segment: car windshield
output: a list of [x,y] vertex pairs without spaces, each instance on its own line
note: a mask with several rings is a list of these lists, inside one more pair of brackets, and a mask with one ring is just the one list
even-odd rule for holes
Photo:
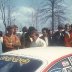
[[42,61],[41,61],[37,59],[30,58],[26,57],[12,56],[5,55],[1,55],[0,58],[0,72],[34,72],[42,65]]

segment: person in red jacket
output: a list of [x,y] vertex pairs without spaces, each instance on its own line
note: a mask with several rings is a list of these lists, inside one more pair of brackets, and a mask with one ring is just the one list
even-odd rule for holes
[[69,37],[70,47],[72,47],[72,25],[71,23],[69,34],[70,32],[70,39]]
[[70,47],[71,46],[70,43],[70,26],[71,25],[67,24],[66,23],[64,32],[65,34],[64,38],[65,42],[65,46],[67,47]]

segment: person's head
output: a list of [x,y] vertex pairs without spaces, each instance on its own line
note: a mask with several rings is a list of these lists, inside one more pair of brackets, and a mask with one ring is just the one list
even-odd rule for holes
[[35,30],[35,27],[31,26],[30,26],[28,30],[28,31],[32,32],[31,31]]
[[28,30],[28,34],[29,34],[34,30],[36,30],[35,27],[30,26]]
[[7,28],[6,29],[9,34],[13,34],[14,32],[14,28],[11,26],[7,26]]
[[61,32],[62,32],[63,29],[63,25],[58,25],[58,31]]
[[3,32],[1,30],[0,32],[0,37],[4,36],[3,35]]
[[12,34],[16,34],[16,33],[18,29],[17,25],[12,25],[13,29],[14,29],[14,33]]
[[25,25],[22,29],[22,32],[27,32],[28,30],[26,26]]
[[70,27],[72,31],[72,23],[70,26]]
[[65,30],[68,31],[70,30],[70,25],[68,24],[65,25]]
[[30,37],[34,40],[32,41],[36,41],[39,36],[38,31],[37,30],[33,30],[32,32],[31,30]]
[[43,36],[48,36],[48,32],[49,32],[48,28],[43,28],[42,31]]

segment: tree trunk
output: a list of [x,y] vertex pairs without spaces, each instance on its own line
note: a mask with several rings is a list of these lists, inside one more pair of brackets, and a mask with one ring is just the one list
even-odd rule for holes
[[52,35],[54,31],[54,0],[52,2]]

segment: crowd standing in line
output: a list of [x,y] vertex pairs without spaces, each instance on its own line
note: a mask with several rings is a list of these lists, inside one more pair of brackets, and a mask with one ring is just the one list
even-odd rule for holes
[[26,28],[28,27],[23,27],[22,30],[22,35],[21,36],[17,36],[17,33],[16,35],[18,28],[16,25],[13,25],[7,26],[6,31],[7,32],[3,35],[2,31],[0,31],[0,45],[1,43],[0,49],[2,49],[2,52],[5,52],[18,49],[21,48],[25,48],[36,47],[40,47],[55,46],[59,46],[72,47],[72,23],[71,25],[67,24],[63,27],[63,25],[58,25],[58,30],[56,31],[52,34],[51,30],[49,30],[49,29],[45,27],[46,28],[42,28],[42,34],[43,35],[39,36],[39,33],[36,28],[31,26],[32,27]]

